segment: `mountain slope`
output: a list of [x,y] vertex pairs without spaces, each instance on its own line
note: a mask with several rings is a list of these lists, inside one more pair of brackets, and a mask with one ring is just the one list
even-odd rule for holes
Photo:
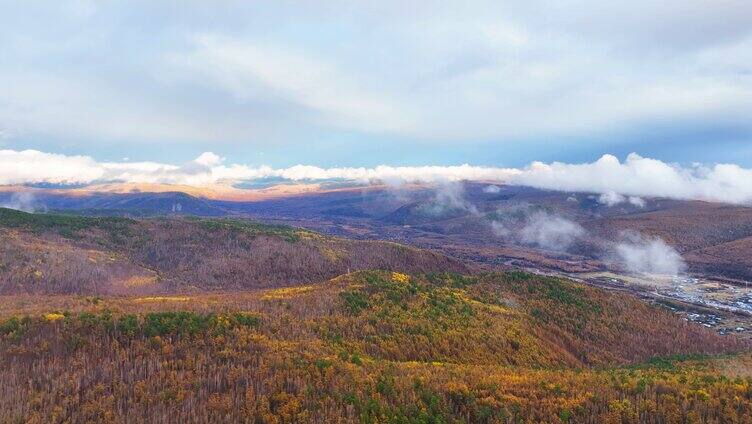
[[459,262],[436,253],[386,242],[370,241],[354,241],[324,236],[310,231],[243,220],[217,219],[135,219],[111,217],[99,218],[45,214],[31,214],[0,208],[0,293],[153,293],[192,290],[230,290],[277,286],[322,281],[350,270],[377,268],[410,272],[449,271],[467,272],[468,268]]
[[[441,187],[413,186],[391,189],[380,187],[353,188],[328,192],[301,192],[293,190],[285,195],[250,199],[220,200],[222,196],[213,198],[202,191],[179,186],[143,187],[143,193],[103,186],[100,191],[80,192],[73,190],[35,190],[35,206],[78,213],[133,216],[187,215],[218,216],[243,216],[289,223],[321,232],[352,238],[387,239],[444,252],[450,255],[479,262],[496,264],[510,261],[530,266],[574,272],[603,270],[612,267],[612,263],[602,260],[610,255],[608,242],[619,242],[624,231],[639,232],[652,237],[660,237],[685,257],[690,272],[706,275],[752,280],[748,259],[752,252],[744,239],[752,236],[752,210],[749,206],[653,198],[642,199],[642,203],[623,202],[613,205],[601,202],[597,194],[555,192],[524,187],[499,185],[491,192],[486,191],[487,183],[465,182],[448,198],[441,198]],[[527,223],[526,217],[537,210],[576,222],[587,230],[589,236],[561,250],[522,240],[492,226],[493,221],[507,214],[519,215],[518,225]],[[14,189],[10,187],[0,193],[0,204],[13,197]],[[729,242],[732,249],[729,255],[716,256],[712,250],[724,251]]]
[[12,298],[0,305],[0,409],[0,421],[61,421],[65,420],[175,422],[545,422],[633,422],[648,413],[662,423],[693,416],[689,421],[744,422],[752,415],[752,385],[749,356],[709,358],[696,354],[721,354],[745,347],[734,336],[723,337],[679,319],[668,311],[646,305],[626,295],[609,293],[564,280],[516,272],[473,277],[454,274],[411,275],[367,270],[313,285],[228,294],[104,298],[62,297]]
[[321,317],[321,331],[349,348],[372,356],[393,360],[529,366],[578,366],[623,363],[645,360],[653,356],[683,353],[718,353],[737,345],[736,339],[721,337],[699,326],[684,322],[668,311],[649,306],[627,295],[608,292],[560,278],[540,276],[520,272],[494,273],[477,276],[463,276],[455,274],[431,274],[418,277],[380,271],[365,271],[337,280],[338,288],[301,293],[297,297],[322,297],[333,291],[345,308],[346,316]]

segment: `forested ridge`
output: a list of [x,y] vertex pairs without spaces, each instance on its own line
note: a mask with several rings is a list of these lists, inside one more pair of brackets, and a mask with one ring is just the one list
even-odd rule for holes
[[145,294],[216,290],[240,290],[320,282],[351,271],[375,268],[406,272],[450,271],[467,272],[470,268],[458,261],[437,253],[393,243],[377,241],[358,241],[326,236],[308,230],[241,219],[217,218],[167,218],[135,219],[116,217],[92,217],[52,214],[33,214],[0,208],[0,294]]
[[6,296],[0,304],[0,422],[370,422],[438,423],[459,422],[666,422],[748,422],[752,417],[750,359],[744,343],[681,320],[666,309],[650,306],[624,294],[609,293],[563,279],[516,272],[469,275],[450,273],[407,274],[389,271],[361,271],[316,284],[246,292],[116,297],[80,296]]

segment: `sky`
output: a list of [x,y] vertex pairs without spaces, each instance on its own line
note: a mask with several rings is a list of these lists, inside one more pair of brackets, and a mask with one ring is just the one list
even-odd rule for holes
[[752,168],[752,2],[745,0],[683,0],[612,2],[589,0],[551,1],[300,1],[68,1],[0,1],[0,149],[9,152],[36,151],[70,157],[86,156],[98,163],[153,162],[186,166],[205,152],[213,152],[228,164],[281,169],[301,164],[325,168],[352,167],[454,165],[524,169],[534,162],[592,164],[608,153],[626,162],[631,152],[694,172],[696,161],[711,169],[719,162]]

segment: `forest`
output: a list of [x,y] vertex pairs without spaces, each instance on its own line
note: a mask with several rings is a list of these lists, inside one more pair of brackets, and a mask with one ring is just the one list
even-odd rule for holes
[[461,274],[448,272],[408,274],[390,271],[358,271],[318,283],[234,293],[195,293],[131,296],[9,294],[0,303],[0,422],[217,422],[292,423],[296,422],[431,423],[473,422],[490,423],[547,422],[629,423],[748,422],[752,419],[752,361],[746,343],[682,320],[665,308],[649,305],[624,294],[607,292],[564,279],[518,272]]
[[55,214],[34,214],[0,208],[0,294],[78,294],[111,295],[255,289],[323,281],[351,271],[367,269],[383,269],[407,272],[450,271],[469,272],[472,267],[457,260],[435,252],[383,241],[364,241],[333,237],[294,227],[267,224],[246,219],[182,218],[166,218],[135,219],[116,217],[91,217]]
[[752,0],[580,0],[350,1],[0,0],[0,424],[752,424]]

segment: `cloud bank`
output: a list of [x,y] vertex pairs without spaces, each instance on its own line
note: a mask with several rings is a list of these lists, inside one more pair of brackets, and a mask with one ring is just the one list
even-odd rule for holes
[[335,180],[351,181],[359,184],[446,183],[466,180],[525,186],[567,192],[587,192],[601,194],[599,202],[614,205],[625,201],[639,207],[645,206],[644,197],[660,197],[676,199],[716,201],[737,204],[752,204],[752,170],[733,164],[717,164],[710,166],[696,164],[687,167],[648,158],[632,153],[623,162],[612,155],[605,155],[593,162],[577,164],[534,162],[525,168],[506,168],[465,165],[445,166],[394,167],[384,165],[371,168],[357,167],[342,167],[324,168],[306,165],[298,165],[286,168],[256,167],[240,164],[228,164],[226,159],[210,152],[204,153],[194,160],[183,164],[169,164],[154,162],[99,162],[88,156],[72,156],[34,151],[0,150],[0,185],[31,184],[90,184],[106,182],[158,183],[191,185],[234,184],[268,178],[275,178],[293,182]]
[[403,167],[379,166],[373,168],[355,167],[324,168],[306,165],[297,165],[286,168],[273,168],[266,166],[253,167],[239,164],[225,164],[226,160],[211,152],[206,152],[186,164],[179,165],[151,162],[98,162],[88,156],[69,156],[30,150],[21,151],[0,150],[0,185],[47,183],[56,184],[90,184],[100,182],[127,182],[202,185],[225,183],[229,184],[268,178],[276,178],[291,181],[344,180],[362,183],[451,182],[466,180],[484,180],[505,181],[521,171],[516,169],[470,166],[472,165]]
[[684,167],[648,158],[632,153],[622,163],[614,155],[604,155],[594,163],[570,164],[556,162],[549,164],[534,162],[511,180],[517,183],[539,188],[566,191],[582,191],[609,194],[613,198],[613,194],[633,196],[707,200],[734,203],[750,203],[752,199],[752,169],[746,169],[734,164],[717,164],[709,167],[698,164],[688,167]]

